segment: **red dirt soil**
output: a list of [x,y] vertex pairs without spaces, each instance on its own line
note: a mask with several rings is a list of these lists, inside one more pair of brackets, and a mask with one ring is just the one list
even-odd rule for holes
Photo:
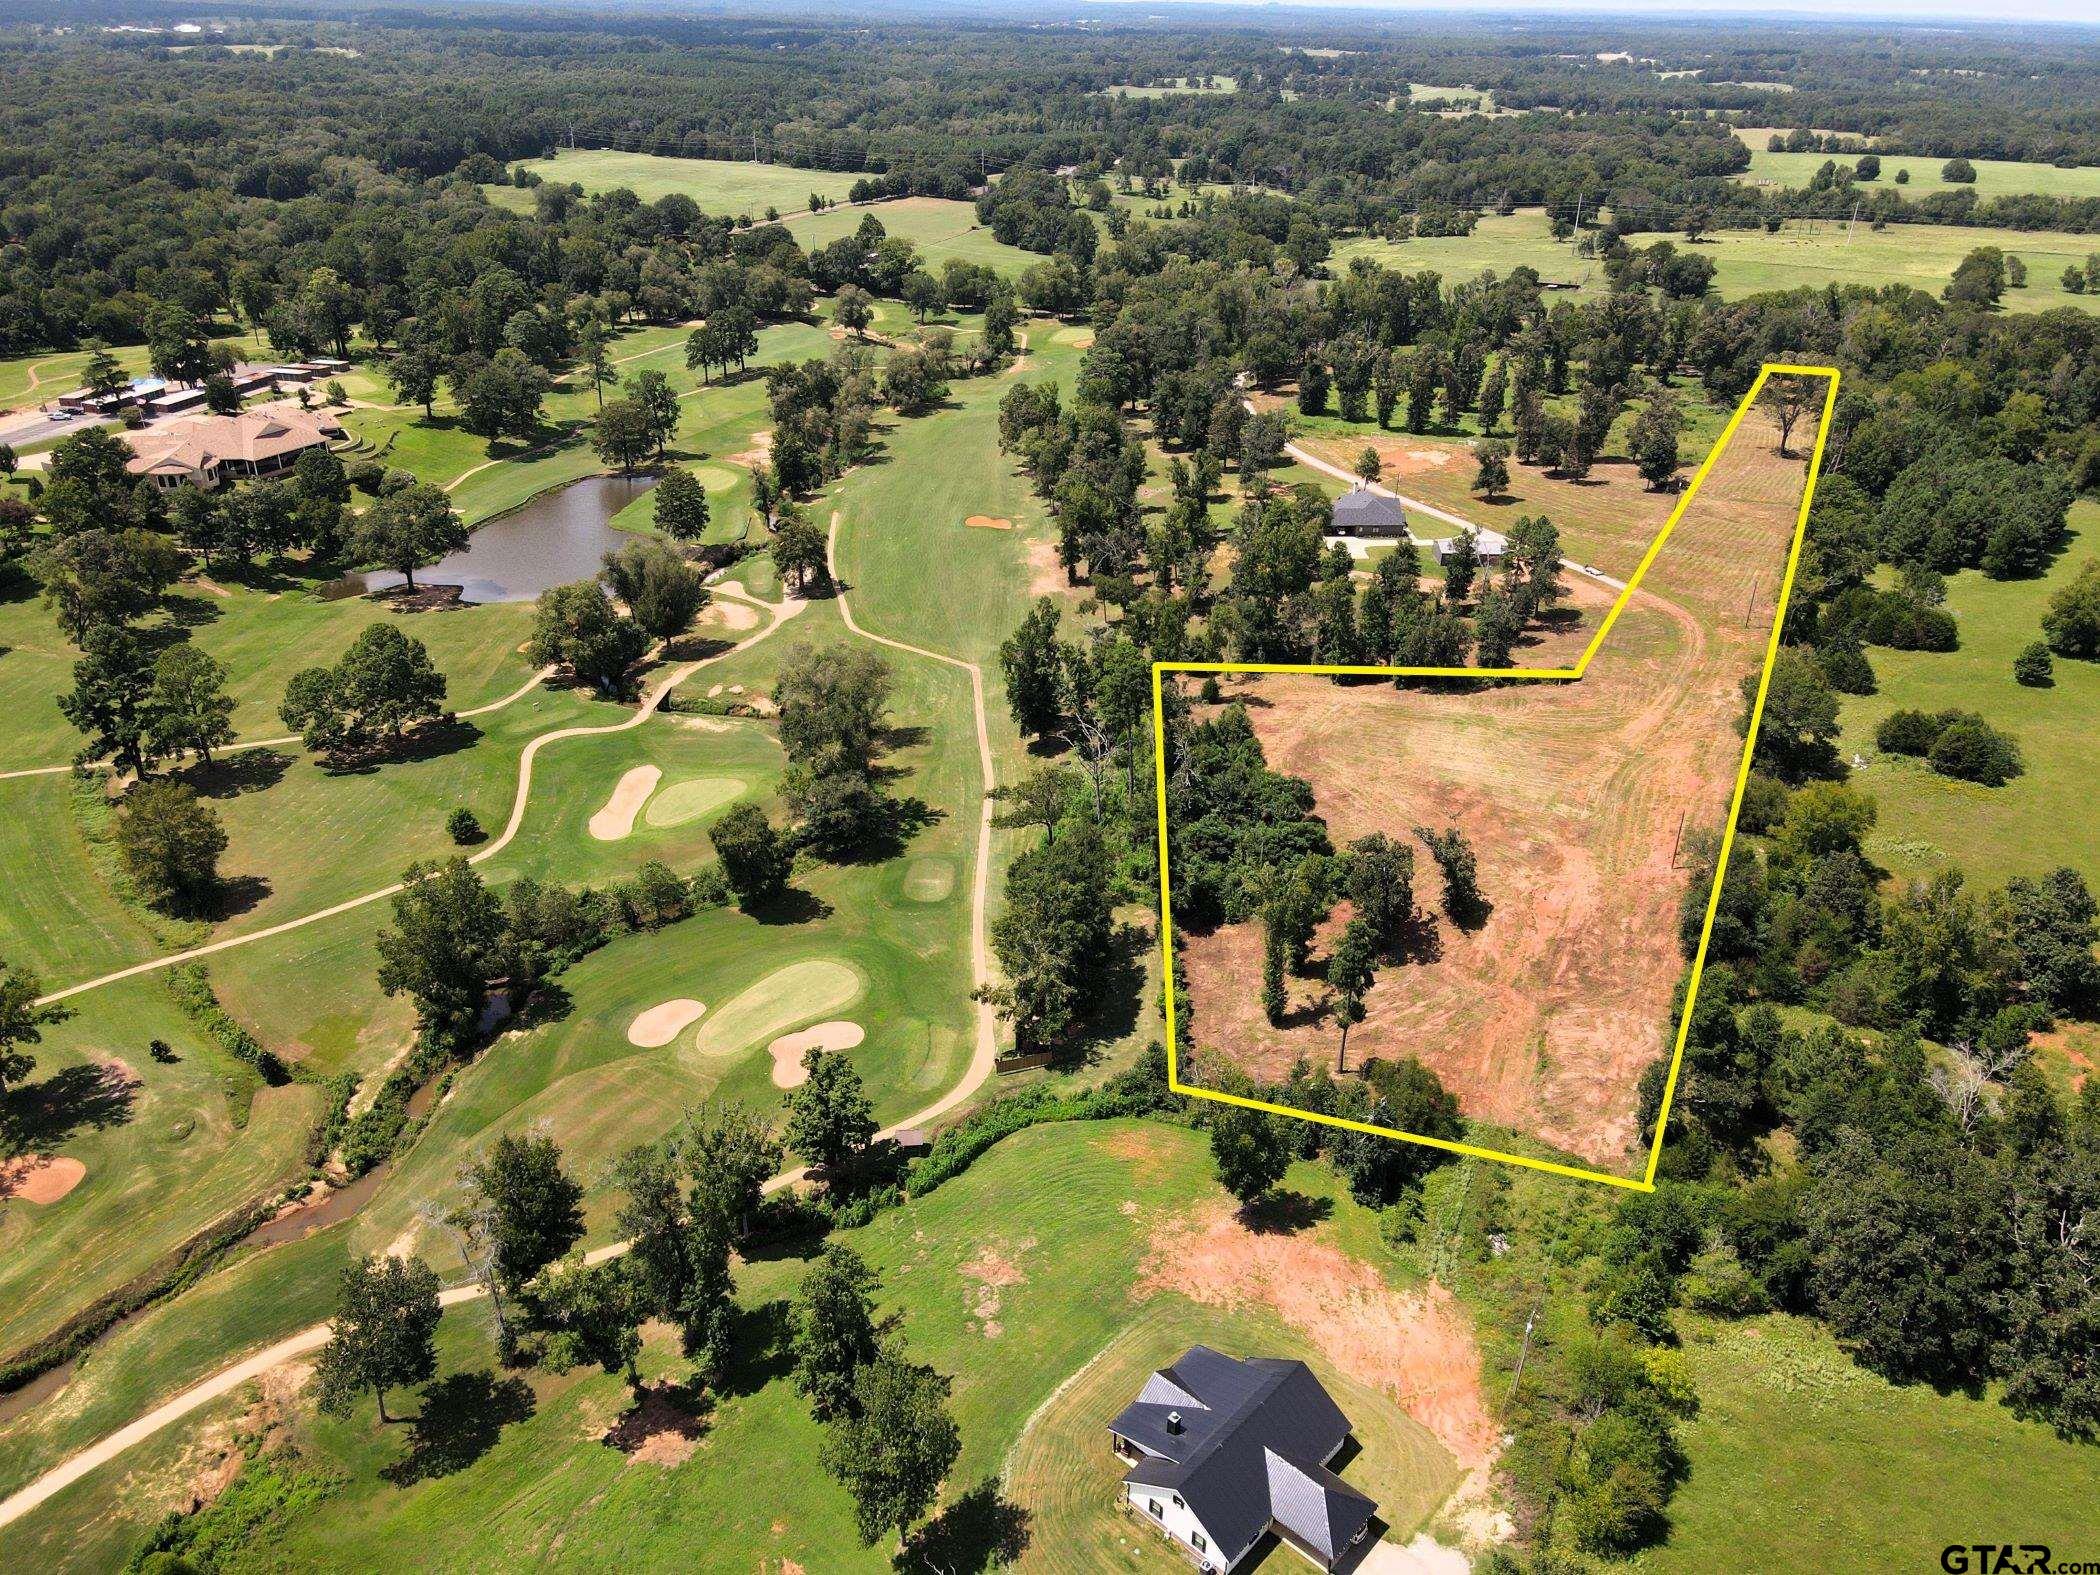
[[1133,1294],[1141,1299],[1166,1290],[1206,1305],[1235,1308],[1254,1303],[1266,1305],[1307,1338],[1342,1372],[1388,1395],[1442,1443],[1469,1476],[1482,1475],[1497,1451],[1497,1430],[1480,1390],[1480,1357],[1468,1320],[1449,1293],[1432,1280],[1412,1293],[1395,1290],[1374,1268],[1312,1234],[1250,1231],[1235,1211],[1214,1207],[1196,1216],[1170,1219],[1157,1227]]
[[[1638,1139],[1634,1092],[1641,1070],[1668,1049],[1673,992],[1684,965],[1677,923],[1699,840],[1719,833],[1740,755],[1738,682],[1760,666],[1805,473],[1800,460],[1777,458],[1772,428],[1752,419],[1724,454],[1582,681],[1526,681],[1475,693],[1435,693],[1285,674],[1228,681],[1227,698],[1244,697],[1272,768],[1309,780],[1337,846],[1378,829],[1408,839],[1413,825],[1461,826],[1474,848],[1492,914],[1473,934],[1441,917],[1441,876],[1417,842],[1417,904],[1438,914],[1442,953],[1435,961],[1384,965],[1349,1042],[1350,1067],[1372,1056],[1418,1055],[1453,1090],[1468,1117],[1527,1132],[1599,1166],[1623,1166]],[[1296,981],[1285,1029],[1272,1028],[1259,1011],[1260,937],[1254,923],[1186,937],[1194,1044],[1267,1080],[1279,1080],[1299,1056],[1333,1062],[1339,1030],[1324,1015],[1318,981]],[[1520,657],[1543,666],[1564,658],[1558,652]],[[1338,933],[1345,906],[1323,934]]]
[[0,1199],[13,1198],[41,1206],[56,1203],[68,1195],[87,1175],[82,1161],[67,1157],[31,1156],[0,1162]]

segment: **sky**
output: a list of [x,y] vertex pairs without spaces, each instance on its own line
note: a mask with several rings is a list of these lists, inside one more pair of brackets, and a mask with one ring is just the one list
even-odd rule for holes
[[[1372,12],[1465,11],[1580,16],[1656,13],[1677,17],[1706,14],[1770,20],[1792,14],[1851,21],[1882,17],[1907,17],[1970,22],[2029,20],[2087,24],[2100,29],[2100,0],[1992,0],[1986,11],[1976,0],[1776,0],[1769,6],[1753,7],[1740,0],[1604,0],[1591,4],[1569,4],[1564,0],[1429,0],[1423,4],[1410,4],[1403,0],[1254,0],[1264,5]],[[1149,10],[1183,0],[1101,0],[1105,3]]]

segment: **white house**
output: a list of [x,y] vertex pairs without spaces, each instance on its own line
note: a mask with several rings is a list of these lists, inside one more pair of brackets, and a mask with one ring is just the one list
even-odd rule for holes
[[1238,1566],[1269,1532],[1322,1570],[1334,1571],[1366,1539],[1377,1505],[1327,1469],[1350,1438],[1351,1424],[1303,1362],[1266,1358],[1237,1359],[1200,1345],[1149,1377],[1139,1396],[1110,1423],[1113,1448],[1130,1466],[1122,1481],[1131,1508],[1180,1546],[1205,1572],[1222,1575]]

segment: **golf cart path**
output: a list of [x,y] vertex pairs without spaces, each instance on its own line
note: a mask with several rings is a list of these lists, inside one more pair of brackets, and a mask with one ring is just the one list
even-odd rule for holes
[[[519,832],[528,809],[535,761],[541,749],[562,739],[618,733],[639,726],[657,711],[665,697],[693,674],[770,636],[807,604],[794,598],[772,605],[730,591],[735,600],[749,601],[775,614],[772,620],[743,640],[711,655],[676,665],[647,692],[638,707],[621,721],[607,724],[565,727],[537,735],[526,743],[520,757],[517,786],[510,815],[501,833],[466,860],[476,865],[501,853]],[[404,883],[397,882],[316,911],[266,927],[137,963],[41,996],[37,1005],[56,1003],[96,988],[280,935],[388,898],[402,890]],[[537,674],[530,685],[499,704],[508,704],[541,681]]]
[[[459,719],[471,719],[501,710],[526,697],[552,675],[556,668],[550,664],[536,672],[517,689],[504,697],[455,714]],[[220,748],[219,756],[262,748],[302,745],[301,736],[294,734],[238,741]],[[0,781],[29,777],[69,773],[77,768],[71,763],[58,765],[0,771]]]
[[[185,1388],[149,1412],[56,1465],[0,1503],[0,1527],[4,1527],[137,1444],[275,1368],[320,1349],[329,1338],[330,1324],[324,1322],[298,1331]],[[842,590],[835,599],[847,629],[863,639],[963,669],[971,678],[975,729],[984,791],[978,830],[972,891],[971,952],[973,982],[980,988],[988,982],[987,906],[995,780],[980,666],[962,659],[871,632],[859,625]],[[775,612],[774,619],[746,640],[716,655],[681,665],[650,691],[634,715],[615,725],[564,728],[534,737],[521,758],[518,791],[510,820],[500,837],[474,857],[476,861],[494,855],[516,835],[526,811],[534,756],[542,746],[563,738],[617,732],[639,725],[659,707],[664,697],[698,670],[769,635],[808,603],[796,599],[772,605],[730,590],[732,596]],[[977,1031],[974,1055],[962,1078],[940,1099],[876,1134],[881,1139],[937,1119],[969,1099],[992,1075],[997,1050],[996,1015],[989,1002],[976,1001]],[[109,981],[280,932],[383,898],[400,889],[398,884],[277,927],[152,962],[44,998],[53,1001]],[[439,1305],[453,1307],[480,1300],[486,1292],[477,1283],[442,1290]],[[769,1179],[764,1190],[770,1194],[805,1179],[807,1167],[796,1167]],[[629,1244],[617,1241],[585,1254],[587,1264],[623,1255]],[[835,585],[838,514],[834,512],[826,547]]]

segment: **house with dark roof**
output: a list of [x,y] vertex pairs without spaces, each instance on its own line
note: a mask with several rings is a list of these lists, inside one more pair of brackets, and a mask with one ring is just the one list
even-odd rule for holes
[[1398,539],[1409,534],[1405,514],[1399,499],[1362,485],[1352,489],[1332,505],[1331,533],[1336,535]]
[[1122,1481],[1134,1512],[1181,1546],[1203,1570],[1221,1575],[1236,1568],[1269,1532],[1323,1570],[1335,1570],[1365,1540],[1377,1505],[1327,1469],[1351,1437],[1351,1424],[1308,1368],[1294,1359],[1235,1358],[1199,1344],[1149,1377],[1138,1397],[1109,1424],[1113,1448],[1130,1466]]

